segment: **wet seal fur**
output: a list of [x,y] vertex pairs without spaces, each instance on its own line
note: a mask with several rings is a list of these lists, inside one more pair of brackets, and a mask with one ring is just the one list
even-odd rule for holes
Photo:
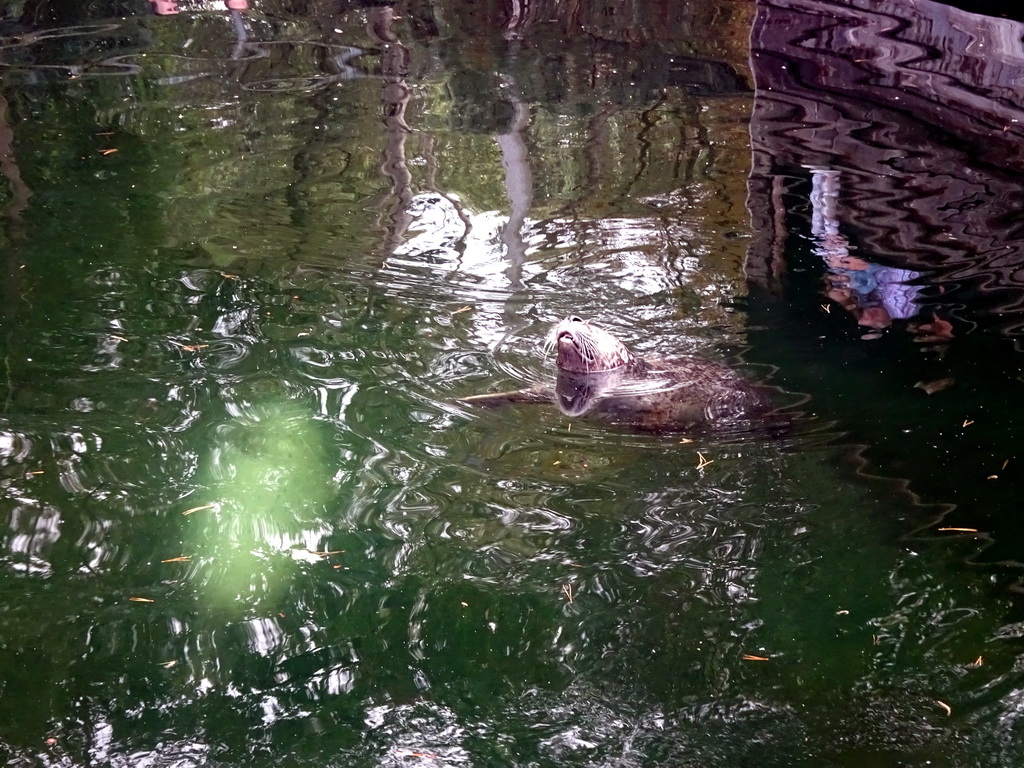
[[645,430],[716,429],[738,428],[770,410],[771,403],[763,388],[751,384],[727,365],[699,357],[690,356],[669,360],[644,359],[635,355],[612,334],[576,316],[570,316],[556,325],[549,334],[545,348],[556,352],[557,376],[554,391],[548,386],[539,385],[522,390],[463,398],[462,402],[469,404],[497,405],[515,402],[553,402],[568,416],[593,415],[613,423],[626,424]]

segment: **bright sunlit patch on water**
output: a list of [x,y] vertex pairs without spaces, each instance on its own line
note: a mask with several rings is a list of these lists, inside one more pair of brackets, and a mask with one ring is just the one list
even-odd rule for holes
[[194,547],[207,555],[206,566],[195,573],[205,593],[218,608],[237,607],[239,603],[260,603],[278,591],[301,564],[323,560],[316,552],[328,529],[321,513],[336,491],[332,481],[335,472],[324,426],[311,417],[299,404],[267,400],[217,429],[202,478],[219,501],[211,509],[197,511],[189,517],[196,533]]

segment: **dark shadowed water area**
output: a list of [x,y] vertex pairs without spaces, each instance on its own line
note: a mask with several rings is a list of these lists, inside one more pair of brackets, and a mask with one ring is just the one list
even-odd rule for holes
[[[1022,422],[1021,129],[1022,25],[929,3],[720,2],[686,3],[256,2],[230,13],[221,4],[118,2],[4,2],[0,31],[2,286],[0,321],[0,753],[6,766],[639,766],[1024,766],[1024,624],[1018,435]],[[635,430],[567,416],[548,404],[472,407],[459,399],[552,380],[542,349],[550,325],[573,313],[602,324],[642,356],[707,355],[774,389],[788,428],[731,433]]]

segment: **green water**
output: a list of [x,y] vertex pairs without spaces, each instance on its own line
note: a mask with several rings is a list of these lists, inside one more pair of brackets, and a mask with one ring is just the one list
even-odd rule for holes
[[[1022,765],[1018,605],[1009,570],[969,566],[974,541],[916,533],[939,509],[914,504],[876,448],[873,481],[859,474],[855,447],[881,428],[842,398],[868,376],[812,356],[805,318],[787,318],[771,298],[744,299],[746,93],[740,73],[709,95],[667,86],[646,63],[665,53],[637,47],[637,75],[586,85],[574,75],[622,50],[558,45],[518,51],[497,33],[470,34],[474,18],[410,3],[392,26],[409,57],[399,78],[366,27],[380,9],[302,15],[268,3],[245,21],[257,47],[232,60],[232,26],[219,12],[160,19],[93,10],[98,27],[10,49],[2,87],[25,206],[6,175],[0,438],[0,750],[10,766],[905,766]],[[547,324],[572,312],[598,318],[642,352],[748,353],[746,372],[812,395],[807,432],[738,440],[634,433],[567,418],[547,406],[473,410],[456,399],[543,376],[540,346]],[[515,148],[495,138],[524,105],[529,111],[529,181],[511,193]],[[669,50],[709,56],[697,11]],[[521,239],[502,228],[517,205],[525,208]],[[326,65],[343,43],[368,53]],[[775,307],[776,328],[750,317]],[[111,55],[136,69],[111,75]]]

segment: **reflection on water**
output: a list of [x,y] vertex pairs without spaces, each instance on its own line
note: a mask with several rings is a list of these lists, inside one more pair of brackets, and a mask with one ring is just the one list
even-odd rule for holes
[[856,318],[858,324],[872,330],[862,338],[869,340],[879,337],[878,332],[892,325],[893,321],[914,317],[920,310],[921,286],[914,283],[923,276],[923,272],[886,266],[853,256],[847,238],[841,234],[836,204],[841,193],[841,173],[834,170],[811,169],[812,186],[811,197],[812,214],[811,231],[817,242],[815,250],[828,268],[829,297]]
[[943,288],[942,303],[969,302],[982,321],[1014,331],[1019,300],[1021,139],[1024,132],[1024,112],[1015,96],[1024,68],[1021,22],[981,16],[927,0],[915,5],[885,2],[870,10],[848,3],[761,2],[754,30],[752,59],[758,91],[753,118],[754,169],[752,207],[762,242],[752,251],[747,270],[756,277],[784,269],[768,240],[779,237],[786,225],[771,210],[779,204],[781,187],[820,172],[841,172],[834,214],[855,236],[862,258],[933,271],[932,281]]
[[[762,3],[754,29],[754,74],[758,87],[752,122],[754,157],[750,203],[758,231],[745,266],[765,301],[750,304],[754,316],[800,315],[809,332],[801,334],[798,322],[788,326],[792,338],[802,334],[803,358],[825,355],[844,360],[846,377],[830,378],[812,365],[788,365],[773,359],[785,375],[777,383],[803,391],[823,390],[816,402],[834,413],[868,413],[858,437],[872,446],[867,455],[884,472],[908,477],[914,491],[927,500],[957,505],[941,525],[982,530],[996,540],[980,558],[987,561],[1020,560],[1014,544],[1020,526],[1005,504],[1016,490],[1016,474],[1007,474],[1019,409],[1014,395],[1020,364],[1008,343],[992,334],[1016,336],[1021,295],[1019,241],[1021,110],[1007,95],[1016,88],[1024,63],[1020,22],[978,16],[929,1],[912,7],[886,3],[871,11],[840,3],[826,10],[815,3]],[[782,277],[790,300],[779,303]]]
[[[784,163],[777,147],[758,143],[751,175],[748,122],[753,100],[792,98],[782,83],[750,93],[747,4],[486,5],[450,1],[376,6],[261,2],[234,16],[196,1],[174,15],[140,16],[125,4],[8,3],[2,21],[4,180],[0,498],[0,746],[18,765],[730,765],[1020,765],[1019,606],[1005,589],[1006,572],[963,567],[979,550],[973,533],[924,529],[938,508],[847,469],[862,455],[869,470],[939,491],[921,500],[1000,509],[992,480],[971,505],[949,485],[929,486],[921,467],[950,444],[933,433],[912,444],[895,412],[936,434],[964,421],[965,399],[908,400],[898,376],[952,367],[965,392],[995,376],[969,356],[968,313],[953,308],[950,272],[862,245],[898,228],[852,215],[882,181],[857,168],[858,149]],[[626,432],[529,405],[467,410],[456,398],[541,379],[543,328],[572,313],[608,324],[642,357],[694,354],[739,361],[744,374],[808,394],[808,433],[731,438]],[[852,319],[824,311],[826,258],[859,310],[876,301],[896,329],[934,316],[956,324],[953,344],[888,332],[874,341],[843,335]],[[998,474],[1012,442],[978,418],[974,458],[938,473]],[[880,281],[881,269],[914,269],[915,280]],[[790,42],[756,36],[760,56]],[[820,138],[795,132],[801,152]]]

